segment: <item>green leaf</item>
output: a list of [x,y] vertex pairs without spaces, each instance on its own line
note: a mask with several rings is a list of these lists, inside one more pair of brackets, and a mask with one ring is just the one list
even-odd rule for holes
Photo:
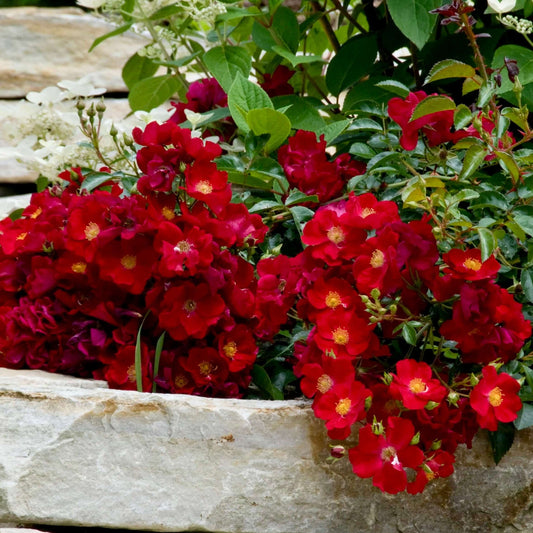
[[525,269],[521,271],[520,281],[523,293],[527,300],[531,303],[533,303],[533,269]]
[[496,239],[492,231],[486,228],[478,227],[476,229],[480,240],[481,256],[481,261],[486,261],[492,254],[497,245]]
[[324,120],[315,106],[308,100],[295,95],[287,95],[289,96],[275,97],[273,100],[274,104],[277,109],[282,106],[289,106],[284,113],[291,122],[292,128],[315,132],[321,131],[326,125]]
[[273,109],[273,105],[267,93],[259,86],[249,81],[243,75],[238,73],[228,93],[228,104],[232,117],[239,128],[246,134],[251,130],[246,119],[248,112],[254,109],[269,108]]
[[90,48],[89,49],[89,53],[97,46],[104,41],[110,38],[121,34],[129,30],[133,24],[133,22],[129,22],[124,25],[119,27],[114,30],[99,37],[94,40]]
[[276,11],[272,19],[272,23],[268,28],[256,21],[255,20],[252,29],[252,36],[253,40],[259,48],[268,51],[273,51],[273,47],[277,45],[286,48],[289,52],[296,53],[299,42],[299,26],[298,21],[294,12],[285,6],[281,6]]
[[325,62],[320,56],[314,55],[296,55],[282,47],[277,45],[272,46],[272,51],[276,53],[286,59],[291,63],[292,67],[296,67],[300,64],[304,64],[316,62]]
[[274,109],[268,108],[253,109],[248,112],[246,116],[247,123],[253,133],[256,135],[270,134],[270,137],[264,148],[267,153],[270,153],[281,145],[289,135],[291,131],[291,124],[289,119],[282,113]]
[[469,78],[475,76],[476,72],[475,68],[463,62],[451,59],[446,59],[435,64],[430,71],[424,83],[425,84],[442,79],[453,78]]
[[135,348],[134,354],[135,360],[135,373],[137,389],[138,392],[143,392],[142,373],[142,355],[141,336],[142,328],[147,317],[151,310],[148,310],[141,323],[137,332]]
[[7,217],[13,221],[17,220],[21,218],[25,208],[20,208],[11,212]]
[[357,118],[351,123],[350,131],[376,131],[383,132],[383,126],[374,120],[367,118]]
[[318,197],[315,195],[308,195],[298,190],[292,190],[288,197],[286,198],[285,203],[286,206],[290,206],[295,204],[299,204],[307,202],[311,202],[318,203]]
[[158,10],[149,17],[149,20],[156,21],[167,19],[172,16],[179,13],[183,13],[183,9],[180,5],[174,4],[176,5],[169,5],[162,8]]
[[158,339],[155,350],[154,357],[154,367],[153,371],[154,379],[153,385],[152,392],[156,392],[157,386],[155,379],[158,376],[159,370],[160,359],[164,343],[165,336],[165,332],[163,332]]
[[469,178],[479,167],[483,161],[487,153],[485,148],[477,144],[472,144],[468,149],[466,153],[464,158],[463,165],[459,178],[465,180]]
[[283,392],[273,385],[269,376],[265,369],[261,366],[256,364],[252,367],[251,376],[254,383],[257,387],[268,395],[270,399],[277,400],[284,400]]
[[255,213],[259,212],[276,207],[279,208],[280,204],[278,202],[270,200],[263,200],[253,205],[249,210],[250,213]]
[[415,328],[407,322],[403,324],[402,331],[402,336],[406,342],[410,345],[411,345],[415,346],[417,342],[417,334]]
[[80,188],[89,191],[91,191],[97,188],[104,183],[112,179],[114,176],[108,173],[102,172],[91,171],[84,179]]
[[504,116],[508,118],[515,124],[520,128],[525,131],[527,130],[527,121],[522,114],[519,109],[515,108],[504,108],[501,113]]
[[480,193],[478,198],[471,204],[471,209],[483,208],[488,207],[492,208],[493,207],[499,209],[503,211],[507,211],[510,207],[509,203],[503,194],[496,191],[484,191]]
[[132,111],[139,111],[137,110],[149,111],[169,100],[177,91],[179,87],[179,83],[175,77],[171,75],[162,75],[141,80],[134,84],[129,93],[128,100]]
[[245,78],[248,78],[251,68],[251,58],[245,47],[231,46],[219,46],[209,50],[203,57],[204,62],[212,74],[217,80],[226,93],[228,93],[238,72]]
[[303,206],[294,206],[289,208],[297,229],[301,236],[303,232],[303,225],[314,216],[314,212],[310,209]]
[[516,223],[528,236],[533,236],[533,206],[519,206],[513,210],[513,218]]
[[409,95],[410,91],[408,87],[401,83],[395,80],[385,80],[375,84],[376,86],[386,90],[401,97],[401,98],[405,98]]
[[385,151],[379,153],[368,162],[367,168],[367,172],[384,166],[384,164],[394,160],[399,161],[401,156],[398,152],[393,152]]
[[529,427],[533,426],[533,405],[524,402],[522,409],[518,412],[518,416],[514,421],[514,427],[518,430],[522,430]]
[[375,62],[378,50],[376,36],[372,34],[358,35],[345,42],[330,62],[326,74],[326,84],[331,93],[336,96],[342,91],[355,83],[370,72]]
[[477,103],[477,106],[481,108],[486,106],[496,92],[496,87],[493,81],[489,80],[488,82],[483,82],[479,91],[479,95]]
[[426,98],[419,103],[414,110],[410,119],[412,121],[433,113],[451,110],[455,110],[456,106],[453,100],[445,96],[437,95],[433,95]]
[[49,185],[49,181],[47,177],[43,176],[39,176],[36,181],[36,188],[37,192],[41,192],[45,190],[48,186]]
[[[529,91],[533,89],[525,87],[533,82],[533,52],[531,49],[511,44],[502,46],[495,51],[491,67],[495,69],[501,68],[504,64],[504,58],[506,57],[517,61],[517,65],[520,71],[518,77],[524,88],[524,92]],[[497,93],[513,103],[516,103],[516,98],[513,92],[513,84],[505,73],[504,69],[501,86],[497,89]]]
[[508,153],[497,150],[495,150],[494,153],[499,161],[503,164],[504,169],[508,171],[514,183],[520,180],[520,170],[517,164],[512,155],[508,154]]
[[495,463],[498,464],[513,444],[514,439],[515,429],[512,423],[507,423],[505,424],[500,422],[498,426],[498,430],[494,432],[489,432],[489,439],[493,453]]
[[323,134],[326,142],[328,145],[334,141],[338,136],[342,134],[345,129],[349,126],[350,122],[347,118],[344,120],[337,121],[326,125],[322,128],[317,131],[317,137]]
[[142,79],[148,78],[154,75],[158,69],[158,65],[154,63],[151,59],[139,55],[136,53],[131,56],[122,69],[122,78],[129,90],[137,82]]
[[454,115],[454,125],[456,130],[464,129],[473,119],[471,110],[467,106],[463,104],[459,104],[455,110]]
[[419,48],[420,50],[428,40],[434,28],[437,21],[437,16],[428,12],[441,6],[441,0],[387,0],[387,7],[394,22],[401,32]]
[[289,7],[281,6],[277,8],[272,20],[272,30],[278,38],[277,41],[281,41],[282,43],[290,52],[294,53],[298,50],[299,40],[299,24],[295,13]]

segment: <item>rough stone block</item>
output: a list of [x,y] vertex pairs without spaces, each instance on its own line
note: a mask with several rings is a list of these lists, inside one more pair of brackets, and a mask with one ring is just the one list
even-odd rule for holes
[[77,8],[49,8],[21,7],[19,8],[0,8],[0,98],[22,98],[30,91],[39,91],[64,79],[73,80],[89,75],[95,85],[114,92],[125,91],[126,88],[121,78],[121,70],[127,59],[148,41],[143,37],[132,33],[123,34],[114,38],[107,45],[103,44],[97,47],[90,53],[87,53],[94,39],[112,30],[116,27],[102,19],[86,13]]
[[161,531],[205,531],[231,533],[356,533],[430,532],[435,533],[533,531],[533,431],[522,431],[509,454],[495,467],[491,461],[486,434],[479,435],[472,450],[460,451],[454,476],[436,481],[422,495],[386,495],[353,475],[347,461],[327,464],[327,439],[321,422],[315,419],[307,401],[275,402],[205,398],[178,395],[144,394],[100,388],[83,388],[78,380],[50,376],[37,371],[25,372],[4,370],[0,375],[0,522],[120,528]]

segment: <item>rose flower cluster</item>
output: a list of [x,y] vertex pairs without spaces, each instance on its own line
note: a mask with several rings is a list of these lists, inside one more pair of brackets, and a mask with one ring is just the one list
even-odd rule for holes
[[[299,314],[312,328],[306,343],[297,347],[295,373],[302,378],[301,387],[304,394],[312,399],[315,416],[324,420],[330,438],[342,441],[350,436],[355,423],[359,422],[358,443],[347,452],[354,471],[360,477],[373,479],[373,484],[386,492],[418,493],[434,478],[449,476],[453,471],[454,453],[459,443],[469,444],[479,427],[495,431],[499,422],[513,421],[521,407],[518,382],[508,374],[500,373],[489,363],[507,362],[515,356],[531,333],[530,323],[524,319],[521,307],[506,290],[494,283],[500,266],[494,257],[482,262],[479,249],[453,249],[441,256],[428,219],[401,222],[396,204],[390,201],[378,201],[370,192],[322,206],[304,228],[303,241],[307,246],[299,258],[302,278]],[[438,346],[454,341],[459,360],[473,369],[483,368],[479,378],[466,373],[451,374],[449,360],[442,356]],[[418,323],[416,360],[405,355],[409,348],[402,335],[403,327],[412,321]],[[336,445],[334,453],[342,455],[345,449]]]
[[[142,377],[142,389],[240,398],[250,383],[250,372],[257,356],[259,335],[272,336],[280,323],[277,313],[278,284],[269,282],[274,269],[267,261],[261,268],[265,276],[256,280],[254,267],[239,254],[263,241],[267,229],[259,215],[251,214],[243,204],[230,204],[231,193],[226,174],[218,170],[213,159],[222,153],[218,145],[191,136],[191,132],[170,122],[160,125],[150,122],[144,131],[137,129],[132,133],[138,145],[137,162],[142,173],[137,186],[141,194],[126,195],[120,186],[110,181],[91,193],[80,188],[84,179],[79,170],[61,174],[69,184],[66,188],[53,187],[35,195],[19,220],[4,219],[0,224],[0,288],[2,299],[0,318],[0,365],[13,368],[26,367],[108,380],[111,387],[134,390]],[[142,376],[137,375],[135,361],[140,347]],[[155,364],[156,341],[162,338],[162,346]]]

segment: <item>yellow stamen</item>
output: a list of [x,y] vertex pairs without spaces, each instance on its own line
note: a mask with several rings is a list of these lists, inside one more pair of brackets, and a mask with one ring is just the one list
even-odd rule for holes
[[427,389],[427,384],[420,378],[413,378],[409,383],[409,390],[414,393],[421,393],[426,391]]
[[223,351],[224,353],[228,358],[233,359],[235,356],[238,350],[237,351],[237,346],[235,342],[232,341],[223,346]]
[[337,245],[343,242],[345,238],[345,236],[344,232],[341,227],[337,226],[334,226],[327,231],[327,238],[332,242]]
[[370,265],[374,268],[379,268],[383,266],[385,258],[384,254],[381,250],[377,249],[372,252],[370,261]]
[[212,373],[215,369],[212,364],[212,363],[207,361],[203,361],[198,364],[200,374],[203,376],[207,376]]
[[327,392],[332,386],[333,385],[333,381],[329,375],[325,374],[324,374],[318,378],[316,387],[319,392],[323,394]]
[[345,345],[348,344],[349,340],[349,333],[347,329],[342,327],[337,327],[332,333],[332,338],[335,344],[341,345]]
[[187,254],[191,249],[191,246],[189,242],[185,240],[181,240],[183,241],[178,242],[174,248],[174,251],[181,253]]
[[100,232],[100,228],[98,224],[94,222],[89,222],[86,226],[84,232],[85,237],[88,241],[92,241],[94,239],[98,236]]
[[213,190],[213,188],[210,182],[206,180],[202,180],[197,183],[196,188],[197,191],[203,194],[211,194]]
[[195,301],[190,299],[184,302],[183,309],[188,312],[190,313],[194,311],[195,310],[197,305]]
[[168,207],[163,207],[161,211],[162,214],[164,218],[168,220],[172,220],[174,218],[175,214],[174,210],[173,210]]
[[478,260],[474,258],[467,258],[463,263],[464,267],[470,270],[476,271],[476,272],[480,270],[482,266],[482,263]]
[[496,387],[490,391],[488,396],[488,400],[491,406],[496,407],[500,406],[502,404],[504,396],[505,396],[501,389],[498,387]]
[[86,272],[87,264],[88,263],[82,262],[76,262],[71,265],[71,269],[74,273],[83,274]]
[[365,218],[373,214],[375,214],[375,210],[371,208],[364,208],[361,213],[361,218]]
[[336,405],[335,409],[336,413],[340,415],[340,416],[344,416],[348,414],[351,408],[351,400],[348,398],[344,398],[339,401]]
[[129,270],[133,270],[136,266],[136,256],[130,255],[126,255],[122,257],[120,262],[124,269]]
[[327,307],[334,309],[340,305],[342,304],[342,300],[338,292],[334,291],[329,291],[325,299],[325,303]]

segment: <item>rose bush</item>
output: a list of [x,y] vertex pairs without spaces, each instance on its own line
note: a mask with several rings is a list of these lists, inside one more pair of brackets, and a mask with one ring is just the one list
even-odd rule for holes
[[[388,493],[420,493],[429,481],[452,474],[457,445],[470,445],[478,429],[488,429],[497,462],[511,445],[515,431],[533,425],[533,379],[530,320],[533,301],[533,200],[530,55],[527,19],[533,8],[528,2],[489,2],[489,7],[462,0],[422,0],[411,6],[399,0],[380,2],[305,2],[297,11],[275,2],[245,6],[213,0],[179,5],[167,0],[80,0],[120,24],[114,32],[96,39],[95,46],[128,29],[147,31],[154,41],[130,58],[123,71],[132,110],[146,112],[174,97],[166,118],[126,132],[104,122],[104,105],[77,101],[82,128],[101,167],[89,162],[85,153],[56,165],[61,180],[49,187],[43,178],[28,208],[1,223],[0,287],[2,294],[0,365],[26,367],[106,379],[112,387],[228,397],[289,398],[305,394],[333,440],[332,458],[350,460],[354,473]],[[49,143],[49,137],[35,137],[25,143]]]

